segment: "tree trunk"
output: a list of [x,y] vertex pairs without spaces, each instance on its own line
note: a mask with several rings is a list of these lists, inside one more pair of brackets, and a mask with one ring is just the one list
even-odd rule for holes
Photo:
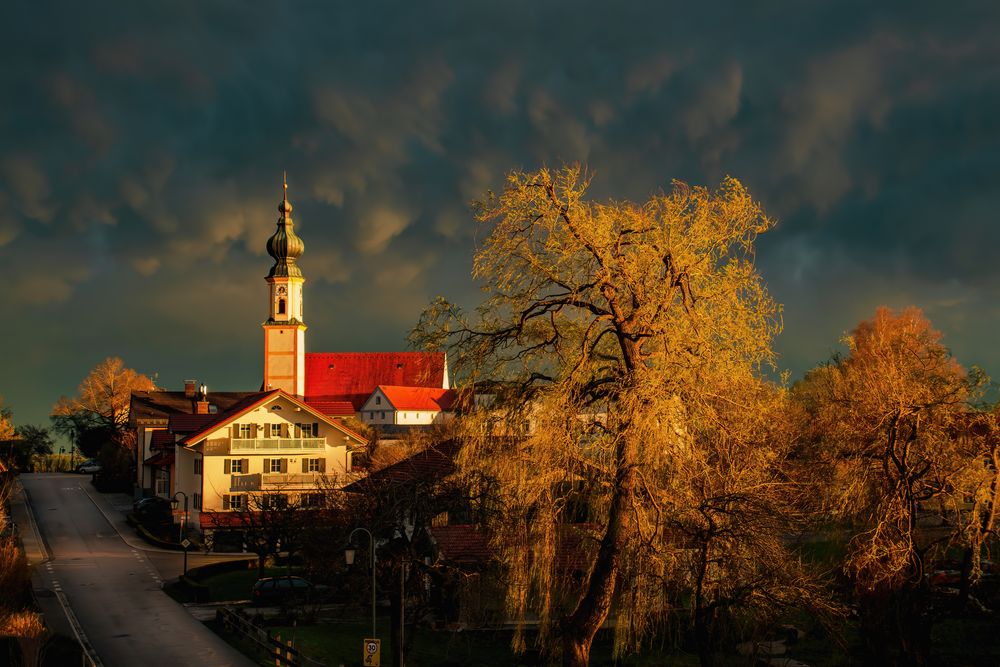
[[695,614],[694,622],[695,626],[695,638],[697,650],[701,667],[714,667],[715,663],[715,656],[712,627],[713,623],[712,613],[698,609]]
[[596,561],[589,578],[585,592],[573,613],[563,621],[563,667],[586,667],[589,663],[590,649],[594,636],[609,614],[614,596],[620,565],[620,557],[631,528],[632,518],[630,511],[636,485],[634,465],[636,450],[629,438],[622,438],[617,445],[616,457],[618,462],[614,491],[609,511],[608,524],[600,545]]

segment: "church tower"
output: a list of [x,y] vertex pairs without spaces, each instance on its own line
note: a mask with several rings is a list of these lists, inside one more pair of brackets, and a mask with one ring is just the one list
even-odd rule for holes
[[293,395],[303,396],[305,392],[305,352],[304,337],[306,326],[303,321],[303,286],[305,279],[295,261],[304,253],[304,242],[294,233],[294,225],[291,215],[292,207],[287,198],[287,179],[283,185],[283,200],[278,207],[280,216],[277,222],[277,229],[267,242],[267,252],[275,261],[266,278],[269,288],[269,318],[263,323],[264,335],[264,390],[280,388]]

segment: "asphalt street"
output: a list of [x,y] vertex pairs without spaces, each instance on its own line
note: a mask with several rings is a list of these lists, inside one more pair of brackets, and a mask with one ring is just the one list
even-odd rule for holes
[[180,605],[163,593],[160,587],[167,570],[179,574],[182,554],[149,552],[130,540],[128,544],[110,522],[122,519],[99,495],[84,487],[90,480],[73,474],[44,474],[24,474],[20,476],[49,555],[37,579],[66,600],[82,631],[102,663],[108,667],[142,665],[153,667],[158,665],[241,666],[254,664],[195,619]]

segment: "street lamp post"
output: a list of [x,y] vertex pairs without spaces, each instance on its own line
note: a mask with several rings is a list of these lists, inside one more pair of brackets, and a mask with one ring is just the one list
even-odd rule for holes
[[183,575],[186,576],[188,567],[188,550],[186,542],[186,531],[188,515],[188,496],[182,491],[178,491],[172,496],[171,503],[175,510],[179,503],[177,496],[179,495],[183,497],[184,504],[183,507],[183,515],[181,523],[179,539],[183,548]]
[[[352,541],[356,532],[361,531],[367,534],[370,540],[371,554],[372,588],[372,638],[376,639],[376,600],[375,577],[375,550],[374,537],[370,531],[362,527],[357,527],[350,534],[348,542]],[[348,565],[353,565],[355,553],[355,549],[349,546],[345,551],[345,560]]]

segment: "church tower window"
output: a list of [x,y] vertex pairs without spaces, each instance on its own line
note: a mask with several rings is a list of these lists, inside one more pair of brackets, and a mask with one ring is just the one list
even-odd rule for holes
[[277,313],[280,314],[286,314],[286,303],[284,298],[278,300],[278,304]]

